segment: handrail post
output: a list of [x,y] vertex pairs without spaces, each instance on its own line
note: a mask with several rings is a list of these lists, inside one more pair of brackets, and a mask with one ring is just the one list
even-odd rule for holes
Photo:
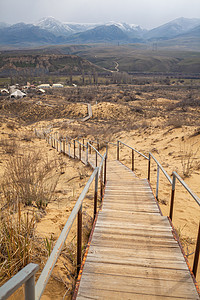
[[160,169],[158,164],[157,166],[157,176],[156,189],[156,198],[158,201],[158,197],[159,183],[159,173]]
[[69,157],[71,157],[70,153],[71,141],[69,141],[68,144],[68,151],[69,149],[68,153]]
[[100,147],[99,142],[97,139],[97,151],[99,152]]
[[62,153],[62,144],[61,139],[59,143],[60,143],[60,153]]
[[77,229],[77,274],[78,276],[81,267],[82,257],[82,204],[78,212],[78,217],[77,222],[78,220]]
[[81,160],[81,143],[79,143],[79,160]]
[[95,184],[94,199],[94,219],[95,219],[97,211],[97,201],[98,187],[98,172],[100,171],[98,171],[95,176]]
[[100,181],[100,185],[101,197],[101,202],[103,198],[103,165],[101,169]]
[[108,143],[106,143],[106,158],[108,155]]
[[82,148],[84,152],[84,137],[83,139],[83,147]]
[[173,211],[174,203],[175,189],[176,180],[176,176],[173,174],[172,187],[171,197],[170,212],[169,217],[171,220],[172,222]]
[[65,139],[63,139],[63,152],[65,155]]
[[91,142],[90,140],[89,150],[89,154],[91,154]]
[[134,150],[132,148],[132,171],[134,171]]
[[150,178],[151,164],[151,154],[149,153],[148,167],[148,180],[150,183]]
[[68,142],[68,138],[66,136],[66,154],[70,154],[68,153],[67,152],[67,148]]
[[119,162],[119,141],[117,141],[117,159]]
[[196,278],[196,276],[198,265],[199,260],[200,248],[200,222],[199,224],[199,228],[197,238],[196,247],[194,260],[193,267],[193,273]]
[[76,147],[75,143],[75,139],[73,143],[74,143],[74,160],[76,156],[75,151]]
[[97,152],[95,152],[96,154],[96,168],[98,164],[97,157]]
[[88,148],[89,146],[87,141],[86,154],[86,164],[88,164]]
[[30,277],[25,283],[25,300],[35,300],[35,275],[33,274],[34,275]]
[[106,151],[106,155],[104,163],[104,187],[106,184],[106,175],[107,169],[106,171],[107,167],[107,153]]

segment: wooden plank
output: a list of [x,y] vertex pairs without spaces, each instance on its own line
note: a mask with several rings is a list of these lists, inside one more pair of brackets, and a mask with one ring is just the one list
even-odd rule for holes
[[154,260],[156,259],[166,261],[172,260],[173,261],[181,261],[185,263],[184,257],[181,254],[181,252],[179,248],[172,248],[171,251],[166,251],[166,249],[158,249],[145,247],[142,251],[138,252],[134,247],[134,246],[130,249],[122,248],[106,247],[103,245],[101,245],[97,247],[91,244],[90,248],[89,253],[96,254],[98,253],[100,255],[105,256],[105,255],[123,258],[128,256],[129,257],[138,257],[146,259],[150,259]]
[[[95,294],[98,295],[98,291],[110,291],[111,294],[114,291],[119,292],[136,294],[143,295],[148,295],[151,300],[151,296],[170,297],[174,297],[186,299],[199,299],[198,295],[194,288],[186,282],[178,281],[179,282],[173,281],[168,281],[156,280],[146,278],[137,280],[129,277],[117,276],[104,274],[104,276],[98,274],[94,274],[89,275],[86,273],[82,279],[81,284],[83,286],[82,290],[87,292],[87,294],[93,294],[92,290],[94,289]],[[81,293],[81,287],[80,285],[80,295]],[[135,299],[133,298],[127,298],[130,299]]]
[[140,278],[147,278],[152,279],[156,277],[157,279],[162,280],[173,280],[188,281],[192,282],[192,279],[189,270],[185,270],[161,268],[158,269],[153,266],[151,267],[136,266],[123,264],[118,263],[118,264],[95,262],[90,262],[88,261],[86,265],[85,263],[84,269],[84,273],[89,273],[108,274],[112,275],[121,274],[125,276],[135,277]]
[[123,228],[125,227],[119,228],[121,227],[115,228],[117,227],[104,226],[104,227],[96,225],[95,230],[95,232],[103,233],[104,232],[115,234],[131,235],[142,236],[157,236],[161,237],[161,236],[166,238],[170,237],[171,239],[172,235],[172,232],[167,229],[159,230],[159,231],[147,228],[142,228],[138,227],[134,228],[130,227],[131,228]]
[[171,225],[166,217],[161,216],[160,212],[150,186],[146,179],[139,179],[126,167],[116,161],[108,162],[107,171],[108,176],[103,205],[102,209],[99,213],[83,272],[77,299],[191,299],[199,299],[199,297],[192,279],[187,265],[177,242],[173,237]]
[[[91,275],[86,273],[83,279],[82,284],[84,284],[84,288],[89,290],[92,288],[114,291],[144,294],[163,296],[185,297],[187,299],[199,299],[194,297],[195,293],[195,289],[184,281],[180,281],[176,282],[168,280],[169,281],[163,281],[158,279],[138,278],[140,279],[128,277],[117,275],[110,275],[104,274],[104,277],[100,274],[96,274],[92,273]],[[198,297],[197,292],[195,297]],[[193,298],[191,297],[193,293]]]
[[132,243],[133,247],[135,244],[142,243],[147,244],[145,243],[153,244],[151,243],[162,245],[174,244],[177,245],[177,241],[175,241],[173,237],[166,239],[165,237],[155,236],[141,235],[143,236],[133,235],[115,234],[107,232],[100,233],[95,231],[93,235],[93,239],[96,241],[100,240],[104,241],[109,240],[114,242],[119,240],[128,243]]
[[150,300],[148,299],[154,300],[158,300],[162,299],[167,300],[171,299],[176,300],[185,299],[189,299],[187,298],[174,297],[170,296],[171,297],[165,296],[159,296],[153,295],[149,296],[149,294],[128,293],[124,292],[112,291],[102,290],[104,289],[98,290],[90,288],[89,295],[87,290],[81,290],[78,294],[77,300],[93,299],[98,300],[106,300],[104,299],[114,300],[118,299],[123,300]]

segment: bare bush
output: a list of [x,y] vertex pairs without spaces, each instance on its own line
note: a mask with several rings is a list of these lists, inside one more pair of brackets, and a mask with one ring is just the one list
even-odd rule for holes
[[181,154],[181,158],[182,172],[184,177],[189,177],[192,173],[192,171],[195,165],[196,161],[196,155],[199,150],[199,148],[196,150],[194,150],[194,145],[186,146],[184,142],[184,144],[183,147],[180,152]]
[[17,146],[15,140],[9,139],[4,139],[0,140],[0,146],[4,152],[4,153],[12,155],[16,152]]
[[25,205],[29,205],[34,204],[39,208],[45,208],[52,197],[58,180],[54,180],[52,184],[50,180],[52,170],[55,166],[55,162],[49,161],[48,159],[42,160],[39,153],[30,153],[21,156],[19,155],[10,158],[7,163],[6,170],[4,175],[4,179],[1,186],[3,200],[10,205],[16,207],[17,203],[21,203]]
[[166,124],[168,126],[172,126],[174,128],[180,128],[184,125],[184,121],[183,118],[182,118],[179,116],[171,116],[168,120]]
[[2,285],[8,278],[10,278],[14,275],[21,269],[29,263],[32,252],[32,245],[33,233],[35,222],[34,214],[30,216],[28,212],[21,217],[21,210],[19,205],[17,215],[12,215],[9,210],[4,211],[1,215],[0,226],[0,281]]

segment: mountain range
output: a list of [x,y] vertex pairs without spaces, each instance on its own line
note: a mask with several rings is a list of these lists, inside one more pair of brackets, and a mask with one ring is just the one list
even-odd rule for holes
[[111,22],[103,24],[91,23],[63,23],[52,17],[47,17],[34,24],[19,23],[12,25],[0,22],[0,46],[22,47],[20,48],[47,45],[93,43],[119,43],[123,44],[132,43],[139,43],[160,42],[174,40],[183,41],[183,38],[186,44],[188,38],[191,42],[194,37],[196,46],[200,41],[200,19],[179,18],[151,30],[144,29],[138,25],[125,23]]

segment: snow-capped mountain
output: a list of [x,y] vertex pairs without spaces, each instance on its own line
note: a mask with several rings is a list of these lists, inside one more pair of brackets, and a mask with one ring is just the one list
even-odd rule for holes
[[[59,21],[52,17],[47,17],[34,24],[27,24],[21,23],[10,25],[0,22],[0,45],[12,45],[24,47],[43,45],[71,44],[90,43],[108,42],[113,43],[121,43],[125,44],[132,43],[148,43],[152,41],[165,40],[169,40],[174,38],[183,39],[183,35],[189,40],[196,43],[200,42],[199,30],[200,23],[200,19],[193,19],[179,18],[149,31],[137,25],[118,22],[98,23],[75,23],[69,22],[64,23]],[[187,43],[186,38],[184,43]]]
[[42,29],[46,30],[52,33],[57,36],[66,36],[74,33],[74,29],[73,31],[68,25],[63,23],[58,20],[57,20],[53,17],[46,17],[44,18],[43,18],[38,22],[36,24],[34,24]]
[[196,18],[191,19],[185,18],[182,17],[174,20],[163,25],[158,27],[151,30],[146,33],[145,37],[149,39],[167,39],[172,38],[185,33],[200,25],[200,19],[194,19]]
[[74,33],[83,32],[94,28],[98,26],[102,25],[104,24],[94,23],[81,23],[67,22],[69,23],[64,23],[63,22],[64,26],[68,26],[73,32]]
[[138,25],[132,24],[128,24],[124,22],[122,23],[111,21],[107,23],[104,25],[111,26],[109,25],[114,25],[121,29],[122,31],[126,32],[130,32],[135,31],[140,32],[147,31],[143,29]]

